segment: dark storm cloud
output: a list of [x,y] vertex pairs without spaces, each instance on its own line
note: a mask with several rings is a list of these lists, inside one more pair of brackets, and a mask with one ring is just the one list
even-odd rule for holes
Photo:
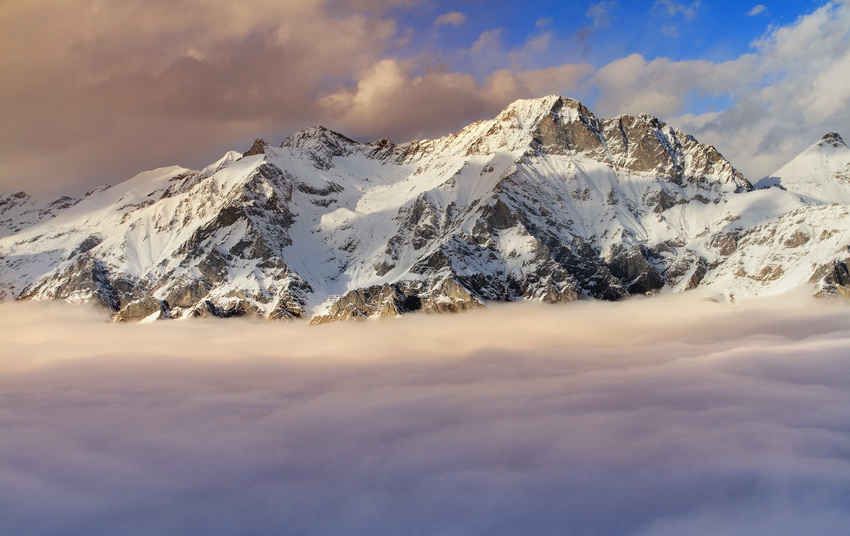
[[462,316],[423,317],[312,328],[292,323],[180,322],[130,326],[106,324],[93,310],[28,304],[2,304],[2,332],[12,334],[0,354],[0,491],[2,525],[16,534],[206,534],[595,534],[657,536],[672,534],[843,534],[850,521],[845,505],[850,489],[850,432],[846,412],[850,399],[850,310],[846,305],[798,298],[725,305],[680,296],[615,304],[580,303],[562,307],[511,306]]

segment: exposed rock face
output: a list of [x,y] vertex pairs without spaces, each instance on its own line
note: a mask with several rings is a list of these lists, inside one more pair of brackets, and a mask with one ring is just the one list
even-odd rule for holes
[[583,153],[601,158],[606,154],[606,142],[602,130],[602,125],[592,113],[583,105],[577,101],[570,99],[558,99],[551,108],[551,112],[540,120],[534,132],[534,143],[544,152],[551,154],[560,154]]
[[817,283],[819,287],[816,296],[821,297],[842,296],[846,298],[850,298],[850,262],[850,257],[841,261],[837,260],[818,269],[812,278],[812,282]]
[[647,294],[659,289],[664,285],[665,281],[661,273],[649,262],[648,257],[653,254],[645,248],[638,246],[627,248],[621,245],[614,245],[606,255],[607,266],[611,273],[621,281],[626,282],[625,289],[629,294]]
[[169,310],[167,302],[148,296],[147,296],[138,300],[125,304],[116,314],[114,318],[117,321],[133,321],[147,318],[156,313],[158,318],[165,319],[169,318]]
[[311,159],[316,167],[321,170],[329,170],[332,166],[332,158],[350,155],[359,144],[343,135],[321,126],[308,128],[288,137],[281,143],[280,147],[299,149]]
[[421,309],[421,301],[416,295],[408,296],[401,292],[398,287],[394,285],[385,284],[380,286],[374,286],[350,291],[333,303],[328,310],[327,314],[314,317],[310,323],[319,324],[341,319],[353,319],[375,317],[397,316],[405,312],[413,311]]
[[244,154],[243,152],[243,157],[251,156],[256,155],[264,155],[266,148],[270,145],[265,140],[261,138],[257,138],[249,149]]
[[58,213],[75,205],[79,200],[64,196],[51,201],[38,200],[33,198],[24,192],[17,192],[5,195],[0,195],[0,238],[19,232],[31,226],[55,217]]
[[846,144],[843,139],[838,133],[834,132],[830,132],[823,136],[821,140],[817,143],[821,146],[830,146],[833,148],[847,148]]
[[79,200],[64,198],[43,204],[20,192],[0,199],[0,299],[55,299],[98,302],[113,311],[116,319],[256,316],[275,319],[308,318],[314,323],[422,312],[455,312],[481,307],[489,301],[533,300],[554,303],[586,298],[617,300],[633,295],[704,287],[719,295],[744,296],[778,292],[804,283],[816,286],[820,295],[846,295],[850,212],[844,202],[820,201],[816,192],[831,187],[840,200],[850,168],[850,152],[837,134],[829,134],[786,167],[778,189],[762,182],[758,191],[714,149],[648,115],[599,118],[578,101],[554,96],[514,103],[492,120],[479,122],[445,138],[396,144],[386,139],[362,144],[322,127],[312,127],[288,137],[276,148],[259,138],[245,154],[231,152],[199,172],[171,167],[147,172],[111,188],[96,189]]
[[699,286],[706,275],[709,267],[705,258],[692,251],[687,251],[671,265],[666,275],[668,284],[673,288],[683,291],[694,289]]
[[[87,255],[76,258],[56,277],[63,282],[56,290],[50,294],[50,298],[65,300],[73,303],[89,301],[93,298],[95,302],[107,307],[114,312],[120,311],[122,303],[121,297],[113,286],[108,267],[100,260]],[[20,294],[19,299],[32,299],[41,295],[50,281],[43,280],[27,288]]]

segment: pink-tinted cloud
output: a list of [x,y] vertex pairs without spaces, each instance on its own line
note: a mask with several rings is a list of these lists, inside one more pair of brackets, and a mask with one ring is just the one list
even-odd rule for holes
[[35,303],[0,304],[0,331],[8,335],[0,349],[0,482],[3,528],[12,534],[161,535],[386,534],[545,535],[589,532],[603,536],[667,536],[675,534],[843,535],[850,520],[845,506],[849,487],[847,408],[850,403],[850,310],[846,304],[803,297],[782,297],[731,305],[703,301],[697,293],[616,303],[587,302],[556,306],[514,304],[457,316],[412,316],[394,320],[322,326],[216,320],[133,325],[108,324],[91,309]]
[[461,12],[454,11],[452,12],[448,12],[441,15],[436,19],[435,24],[438,26],[444,26],[448,25],[457,26],[462,26],[466,20],[466,15]]
[[[173,164],[202,168],[229,149],[244,150],[257,135],[276,141],[300,128],[319,123],[362,139],[389,137],[397,141],[444,135],[476,120],[493,116],[512,100],[554,93],[591,99],[590,107],[601,116],[651,112],[714,145],[755,181],[824,133],[850,125],[848,85],[843,82],[850,65],[845,44],[850,32],[847,2],[832,2],[790,25],[773,27],[748,53],[726,61],[676,60],[631,54],[597,65],[563,60],[561,55],[591,30],[583,27],[572,42],[541,21],[521,43],[509,47],[500,27],[484,29],[466,49],[441,50],[437,42],[420,43],[414,29],[402,27],[398,15],[430,7],[424,0],[328,0],[209,2],[204,0],[117,2],[31,0],[4,2],[0,12],[0,190],[23,189],[33,193],[78,193],[96,185],[118,182],[142,170]],[[652,9],[686,19],[696,17],[700,3],[657,1]],[[615,2],[596,2],[585,14],[602,31]],[[702,99],[728,104],[696,115],[692,105]],[[452,10],[436,18],[444,24],[471,23]]]
[[[589,68],[585,65],[557,65],[547,69],[529,69],[537,56],[548,51],[550,36],[545,33],[532,36],[523,47],[505,49],[498,29],[487,31],[464,54],[479,71],[474,74],[447,67],[430,53],[401,59],[392,53],[410,38],[387,13],[387,8],[411,8],[411,0],[364,0],[358,3],[315,0],[284,2],[265,0],[225,3],[190,0],[175,3],[152,0],[130,3],[69,0],[58,6],[48,0],[9,3],[0,9],[0,67],[4,74],[0,95],[0,190],[24,189],[31,193],[78,193],[101,184],[118,182],[141,170],[174,164],[200,168],[230,149],[244,149],[256,135],[276,141],[296,129],[319,123],[365,139],[389,137],[401,142],[420,136],[441,136],[470,122],[493,115],[516,98],[570,92]],[[450,11],[437,19],[438,24],[463,24],[465,15]]]
[[[317,93],[367,67],[399,41],[394,20],[382,18],[382,8],[409,2],[368,0],[369,11],[359,11],[348,2],[345,10],[326,1],[306,0],[291,2],[252,0],[237,2],[176,1],[110,2],[33,0],[7,3],[0,9],[0,70],[3,74],[0,90],[0,113],[4,118],[0,133],[1,187],[26,181],[32,190],[56,188],[66,174],[68,180],[92,185],[128,176],[106,177],[109,173],[140,166],[157,167],[194,154],[196,166],[229,147],[236,140],[305,126],[316,121],[318,107],[314,101]],[[52,184],[32,184],[35,177],[43,177]]]
[[344,88],[327,95],[320,100],[326,114],[335,118],[335,123],[346,132],[364,137],[373,132],[382,132],[386,136],[404,141],[411,138],[438,136],[460,128],[480,117],[493,116],[513,100],[530,95],[543,95],[572,89],[578,86],[579,80],[592,69],[584,64],[566,65],[553,68],[517,72],[507,69],[495,70],[482,84],[469,74],[436,70],[416,75],[413,63],[389,59],[385,59],[370,67],[363,75],[355,88]]

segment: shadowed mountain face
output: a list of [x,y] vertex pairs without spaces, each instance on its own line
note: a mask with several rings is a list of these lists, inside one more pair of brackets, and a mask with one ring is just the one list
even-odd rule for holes
[[[556,302],[587,298],[615,300],[631,295],[705,288],[721,298],[774,294],[806,284],[819,294],[848,294],[849,186],[844,175],[850,168],[850,152],[837,134],[824,138],[755,189],[718,151],[648,115],[600,119],[576,100],[553,96],[515,102],[494,119],[475,123],[448,137],[396,145],[385,139],[363,145],[321,126],[303,130],[274,147],[259,139],[244,155],[232,152],[199,172],[173,167],[146,172],[114,187],[94,190],[82,198],[42,203],[20,193],[0,198],[0,293],[4,299],[55,299],[100,302],[122,320],[251,314],[271,318],[306,317],[317,323],[347,318],[395,315],[414,310],[449,312],[479,307],[490,301],[530,300]],[[829,191],[833,201],[812,194]]]

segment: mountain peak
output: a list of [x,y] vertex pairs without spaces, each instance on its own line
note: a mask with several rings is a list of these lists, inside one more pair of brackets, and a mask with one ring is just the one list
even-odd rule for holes
[[809,200],[820,203],[850,203],[850,151],[838,132],[829,132],[771,175],[758,182],[757,187],[761,188],[777,186],[798,194]]
[[279,147],[290,147],[305,148],[313,146],[317,142],[325,144],[329,143],[335,146],[342,144],[346,145],[348,144],[355,145],[358,143],[344,135],[320,125],[315,125],[303,129],[284,139]]
[[577,100],[569,97],[558,96],[552,104],[550,110],[553,112],[559,112],[562,110],[574,110],[584,115],[595,116],[584,104]]
[[841,136],[836,132],[831,132],[824,135],[814,146],[818,147],[847,148],[847,146]]
[[339,133],[322,126],[313,126],[304,129],[284,139],[280,146],[300,149],[310,154],[311,158],[319,169],[329,169],[332,165],[332,159],[337,156],[343,156],[351,154],[354,148],[361,144]]
[[518,123],[526,128],[533,128],[544,118],[551,115],[570,118],[580,116],[594,117],[593,113],[578,100],[557,95],[550,95],[544,97],[529,99],[522,99],[515,101],[506,107],[497,117],[498,121],[509,121]]
[[270,145],[267,141],[261,138],[257,138],[249,150],[243,153],[243,157],[255,155],[265,154],[265,149]]

